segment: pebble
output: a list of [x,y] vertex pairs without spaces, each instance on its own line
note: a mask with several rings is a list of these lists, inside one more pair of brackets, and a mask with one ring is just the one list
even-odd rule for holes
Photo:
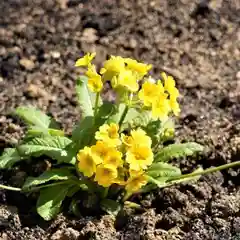
[[51,57],[55,59],[59,59],[61,55],[60,52],[55,51],[51,51],[50,54]]
[[131,38],[129,42],[129,47],[133,49],[135,49],[137,47],[137,43],[136,39],[132,38]]
[[50,100],[55,101],[56,99],[56,97],[51,95],[46,91],[42,88],[37,85],[34,84],[30,84],[27,89],[26,91],[27,95],[33,98],[38,98],[42,97],[47,100]]
[[93,43],[97,41],[98,40],[97,31],[96,29],[92,28],[85,28],[82,34],[82,41],[84,41],[88,43]]
[[240,71],[238,71],[236,75],[237,79],[240,79]]
[[29,59],[23,58],[24,59],[20,59],[19,62],[21,66],[27,70],[31,71],[32,70],[35,68],[35,65],[33,61]]
[[75,240],[79,239],[79,237],[80,233],[76,230],[72,228],[67,228],[65,229],[57,230],[51,237],[50,239],[53,240]]

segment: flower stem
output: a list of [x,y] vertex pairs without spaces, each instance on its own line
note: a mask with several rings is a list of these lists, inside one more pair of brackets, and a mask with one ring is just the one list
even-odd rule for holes
[[127,199],[131,198],[129,197],[133,195],[131,194],[133,193],[127,192],[124,196],[122,200],[123,200],[123,202],[127,201]]
[[226,169],[238,166],[240,166],[240,161],[235,161],[237,162],[234,162],[222,165],[217,167],[209,168],[200,172],[197,172],[186,174],[181,175],[172,179],[169,180],[172,181],[179,180],[181,179],[203,175]]
[[106,187],[103,192],[103,198],[106,198],[108,194],[109,188],[110,187]]
[[66,184],[74,181],[70,180],[68,181],[66,181],[56,182],[44,185],[30,188],[26,190],[22,190],[22,191],[27,192],[36,191],[44,188],[51,187],[58,185]]
[[96,117],[98,107],[99,97],[100,99],[100,95],[99,91],[96,95],[95,101],[94,112],[94,117]]
[[121,124],[122,125],[125,118],[128,112],[129,108],[129,107],[130,106],[126,105],[124,110],[119,121],[119,130],[121,128]]
[[0,184],[0,189],[4,189],[14,191],[21,191],[21,188],[18,188],[4,185]]

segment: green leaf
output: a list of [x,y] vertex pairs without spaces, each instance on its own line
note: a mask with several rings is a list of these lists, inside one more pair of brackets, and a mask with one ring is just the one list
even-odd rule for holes
[[32,139],[37,137],[52,136],[64,136],[64,132],[62,130],[50,128],[40,128],[35,126],[31,126],[27,131],[26,135],[23,140],[23,142],[27,142]]
[[159,163],[154,163],[149,167],[147,171],[147,175],[148,175],[154,178],[158,178],[162,177],[167,179],[171,177],[180,176],[181,174],[181,170],[178,168],[170,164],[162,162],[157,162]]
[[[150,115],[148,111],[141,111],[140,109],[130,108],[124,120],[123,125],[129,125],[129,124],[133,126],[142,126],[146,125],[149,121],[150,119]],[[110,119],[112,121],[117,123],[119,122],[124,110],[126,105],[122,103],[118,106],[118,112],[113,115]]]
[[77,97],[80,108],[81,108],[82,116],[84,118],[88,116],[93,116],[93,107],[90,95],[88,90],[87,85],[88,78],[84,76],[82,76],[77,80],[76,89]]
[[37,203],[37,211],[40,216],[47,221],[48,221],[54,218],[60,211],[61,206],[63,201],[67,195],[67,194],[69,190],[73,185],[68,183],[60,185],[59,185],[46,188],[41,190],[40,193]]
[[[175,176],[171,177],[164,177],[154,178],[148,175],[148,182],[151,183],[147,185],[142,188],[142,192],[147,192],[151,191],[156,188],[154,187],[156,186],[159,188],[169,187],[170,186],[184,182],[189,181],[197,181],[201,176],[201,175],[190,177],[184,177],[184,175]],[[201,167],[199,168],[193,172],[191,173],[199,173],[204,170]],[[174,179],[175,178],[177,179]]]
[[62,162],[70,163],[74,164],[75,162],[75,158],[72,153],[69,149],[71,146],[72,141],[68,138],[66,137],[54,136],[56,137],[50,136],[46,136],[48,137],[39,138],[35,138],[25,144],[18,146],[18,151],[21,156],[28,157],[35,156],[33,157],[38,157],[42,155],[45,155],[53,159],[58,161],[59,163]]
[[12,148],[6,148],[0,157],[0,169],[9,168],[10,168],[16,163],[24,159],[19,155],[19,154],[17,150],[18,149]]
[[81,213],[78,205],[80,201],[79,199],[73,198],[70,204],[69,208],[70,212],[74,214],[76,217],[81,217]]
[[26,124],[30,125],[31,126],[35,126],[41,128],[48,128],[51,122],[51,118],[41,111],[33,107],[19,107],[15,110],[15,114],[24,120]]
[[115,104],[108,102],[104,102],[99,108],[99,109],[96,116],[96,122],[101,121],[101,123],[97,125],[102,125],[102,124],[117,112],[117,108],[116,104]]
[[[168,186],[167,182],[166,184],[167,178],[163,177],[161,177],[159,179],[151,177],[152,176],[148,176],[148,182],[153,184],[157,186],[159,188],[163,188]],[[147,188],[144,188],[143,186],[143,190],[145,193]],[[154,188],[150,188],[148,188],[151,190]],[[149,185],[145,186],[147,187],[147,186],[149,187]]]
[[155,156],[155,162],[164,162],[168,161],[173,158],[177,158],[181,157],[190,156],[197,152],[199,152],[203,151],[203,146],[194,142],[188,142],[190,143],[186,143],[172,144],[165,147],[159,151],[158,152]]
[[119,203],[113,200],[109,199],[106,199],[102,200],[100,204],[102,209],[106,212],[111,215],[116,216],[122,208],[122,205]]
[[26,142],[36,137],[49,136],[49,135],[54,136],[64,136],[64,132],[63,131],[58,128],[60,128],[56,121],[48,116],[44,113],[37,109],[33,107],[20,107],[15,110],[15,114],[24,120],[24,121],[28,126],[27,134],[26,135],[23,140],[23,142]]
[[63,133],[65,132],[59,129],[48,128],[48,131],[49,135],[54,136],[64,136],[65,133]]
[[[192,176],[188,177],[184,177],[184,175],[181,175],[181,178],[174,180],[174,176],[169,182],[172,184],[176,184],[188,181],[196,181],[200,179],[201,175],[190,177]],[[196,173],[200,173],[204,170],[202,169],[204,168],[200,167],[198,168],[194,171],[192,172],[193,174]]]
[[79,149],[83,147],[84,146],[88,145],[93,137],[94,131],[94,118],[89,116],[90,117],[86,117],[77,124],[74,128],[72,134],[72,140],[75,142]]
[[76,177],[75,181],[76,179],[76,184],[78,180],[79,181],[79,185],[75,184],[77,185],[73,185],[69,190],[67,196],[70,197],[71,197],[77,192],[81,189],[82,189],[83,184],[81,185],[80,186],[81,183]]
[[63,169],[54,169],[46,171],[39,176],[37,177],[28,177],[22,187],[23,190],[27,190],[32,187],[35,186],[43,184],[48,182],[51,181],[70,180],[68,179],[74,178],[74,175],[67,169]]

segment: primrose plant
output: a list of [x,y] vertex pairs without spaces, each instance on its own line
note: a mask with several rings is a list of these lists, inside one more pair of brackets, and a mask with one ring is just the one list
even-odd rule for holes
[[[239,165],[239,162],[232,163],[217,167],[204,170],[200,169],[188,174],[182,174],[179,168],[169,163],[170,159],[188,156],[203,151],[203,147],[195,142],[183,143],[177,143],[166,145],[166,141],[174,137],[174,125],[171,117],[179,114],[180,110],[178,102],[179,92],[172,77],[163,72],[158,81],[147,75],[152,66],[131,59],[118,56],[112,56],[104,62],[99,72],[92,63],[95,53],[89,53],[76,61],[76,67],[85,68],[85,75],[80,77],[76,83],[76,91],[81,113],[81,119],[73,129],[71,136],[67,136],[58,126],[54,120],[40,111],[32,107],[20,107],[16,109],[15,114],[26,122],[28,126],[25,136],[15,148],[6,148],[0,158],[0,168],[12,168],[21,161],[49,158],[50,166],[38,177],[27,176],[24,185],[20,188],[0,184],[0,188],[16,191],[22,191],[28,193],[39,191],[39,197],[37,203],[37,212],[46,220],[50,220],[58,214],[65,198],[71,199],[70,208],[75,215],[80,213],[84,195],[88,204],[99,206],[105,211],[112,214],[117,214],[126,203],[130,206],[138,206],[131,200],[132,195],[151,191],[156,188],[161,188],[185,181],[196,179],[203,174]],[[103,97],[107,87],[114,97],[114,102]]]

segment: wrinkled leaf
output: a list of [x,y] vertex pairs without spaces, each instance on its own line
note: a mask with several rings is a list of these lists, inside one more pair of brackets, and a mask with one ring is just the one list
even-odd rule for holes
[[37,109],[34,107],[19,107],[15,110],[15,114],[25,121],[24,122],[28,125],[33,126],[35,126],[41,128],[48,128],[51,122],[51,118],[41,111]]
[[51,170],[46,171],[39,176],[37,177],[28,177],[25,182],[22,188],[23,190],[27,190],[32,187],[35,186],[43,184],[53,180],[56,181],[64,180],[68,180],[75,177],[74,176],[68,169],[53,169]]
[[74,158],[72,155],[71,151],[68,151],[68,148],[72,142],[69,138],[65,137],[55,136],[47,136],[49,137],[39,138],[35,138],[25,144],[18,146],[18,151],[21,156],[28,157],[35,156],[33,157],[38,157],[42,155],[45,155],[59,162],[65,162],[74,164],[75,162]]
[[[154,178],[150,176],[148,176],[148,180],[150,184],[149,184],[144,187],[143,186],[142,192],[147,192],[151,191],[156,188],[155,186],[159,187],[157,188],[162,188],[171,186],[177,184],[188,181],[198,181],[201,176],[201,174],[197,175],[199,176],[189,177],[184,177],[184,175],[181,175],[173,177],[168,178],[164,177]],[[200,173],[202,170],[201,166],[200,168],[199,168],[192,173]],[[175,178],[177,179],[174,179]]]
[[191,177],[184,177],[184,174],[180,176],[182,178],[174,180],[174,176],[169,182],[169,183],[174,184],[176,184],[187,181],[196,181],[200,179],[201,175],[200,173],[204,170],[202,169],[204,168],[200,167],[198,168],[194,171],[191,173],[199,173],[199,175]]
[[[168,186],[166,182],[168,178],[164,177],[156,178],[154,178],[150,176],[148,176],[148,182],[153,184],[157,186],[158,188],[162,188]],[[146,192],[146,189],[145,190]]]
[[74,128],[72,134],[72,140],[75,142],[79,149],[86,145],[88,145],[93,137],[94,133],[94,118],[92,117],[86,117],[80,121]]
[[81,213],[78,205],[80,201],[79,199],[73,198],[70,204],[70,205],[69,209],[71,213],[72,213],[77,217],[81,217]]
[[20,107],[15,110],[15,114],[23,120],[28,126],[27,134],[26,135],[23,140],[23,142],[28,141],[33,138],[35,137],[50,136],[48,135],[57,136],[64,136],[64,133],[60,128],[59,124],[53,119],[52,119],[44,113],[34,107]]
[[78,102],[82,113],[82,118],[84,118],[88,116],[93,116],[93,107],[90,95],[88,89],[87,84],[88,78],[84,76],[81,76],[77,79],[76,90]]
[[[125,127],[125,125],[138,126],[144,126],[148,123],[150,119],[150,115],[148,111],[141,111],[140,109],[130,108],[124,120],[123,124]],[[112,121],[117,123],[119,122],[124,110],[126,105],[124,104],[120,104],[118,107],[118,112],[113,115],[110,119]]]
[[72,187],[72,184],[70,184],[66,183],[66,184],[59,185],[46,188],[41,190],[40,193],[37,203],[37,211],[40,216],[47,221],[48,221],[54,218],[60,211],[61,206],[63,201],[67,195],[68,192],[70,187]]
[[157,162],[159,163],[154,163],[149,167],[147,171],[147,175],[148,175],[154,178],[158,178],[162,177],[167,178],[178,176],[182,175],[181,174],[181,170],[178,168],[170,164],[162,162]]
[[34,126],[28,128],[26,135],[23,140],[23,142],[26,142],[32,139],[37,137],[52,136],[64,136],[64,132],[62,130],[50,128],[41,128]]
[[22,158],[24,157],[19,156],[19,154],[17,150],[18,149],[12,148],[6,148],[0,157],[0,169],[9,168],[10,168],[16,163],[24,159]]
[[155,162],[164,162],[168,161],[173,158],[177,158],[181,157],[190,156],[194,154],[195,153],[203,151],[203,146],[202,146],[199,144],[194,142],[191,142],[187,143],[178,143],[169,145],[158,151],[158,152],[155,156]]
[[99,126],[103,124],[104,122],[110,118],[115,114],[116,114],[117,110],[117,108],[116,104],[115,104],[108,102],[104,102],[99,108],[99,109],[96,116],[96,122]]
[[121,204],[113,200],[109,199],[105,199],[101,201],[101,208],[106,212],[111,215],[116,216],[119,212],[121,210],[122,206]]

